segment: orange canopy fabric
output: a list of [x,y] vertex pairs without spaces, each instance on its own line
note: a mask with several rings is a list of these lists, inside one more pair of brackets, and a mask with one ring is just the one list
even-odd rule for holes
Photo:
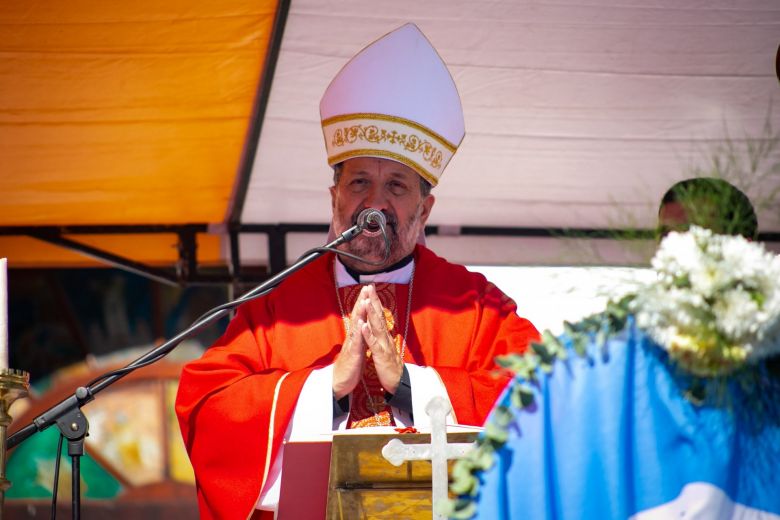
[[[118,256],[131,259],[144,264],[159,267],[175,265],[178,260],[178,236],[170,233],[145,234],[83,235],[77,236],[63,235],[67,238]],[[66,267],[73,268],[106,267],[104,262],[68,249],[26,236],[0,237],[0,255],[8,255],[10,265],[14,268]],[[218,266],[224,257],[219,236],[207,234],[196,234],[198,261],[200,265]]]
[[[45,0],[38,2],[3,2],[0,6],[0,193],[0,226],[37,226],[220,223],[226,218],[275,18],[278,2],[230,0],[218,2],[167,1],[110,2]],[[38,248],[52,253],[51,247],[30,247],[30,239],[5,237],[0,242],[0,256],[8,257],[11,268],[23,265],[74,265],[72,253],[35,255]],[[171,261],[170,237],[134,238],[123,248],[143,252],[142,257],[153,264]],[[215,260],[219,258],[216,236],[201,251]]]

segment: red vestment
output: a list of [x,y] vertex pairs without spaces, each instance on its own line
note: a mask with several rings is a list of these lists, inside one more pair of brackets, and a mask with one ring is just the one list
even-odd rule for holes
[[[303,384],[313,369],[332,364],[346,335],[336,295],[332,255],[326,255],[289,277],[269,295],[241,305],[222,337],[199,359],[184,366],[175,405],[184,439],[196,474],[201,518],[246,518],[251,515],[282,441]],[[404,362],[434,368],[446,388],[459,424],[481,425],[511,375],[497,372],[494,357],[511,352],[523,352],[539,334],[530,322],[516,315],[516,304],[482,276],[440,258],[420,244],[415,251],[415,277]]]

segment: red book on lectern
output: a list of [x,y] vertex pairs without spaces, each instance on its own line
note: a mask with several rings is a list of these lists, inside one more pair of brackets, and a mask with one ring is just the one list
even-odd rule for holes
[[330,466],[331,442],[327,441],[319,442],[290,442],[285,444],[283,460],[281,486],[277,520],[321,520],[326,518]]

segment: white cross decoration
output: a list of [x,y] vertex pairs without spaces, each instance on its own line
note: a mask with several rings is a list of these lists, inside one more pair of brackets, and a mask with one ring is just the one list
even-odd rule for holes
[[432,499],[433,519],[438,520],[443,520],[447,518],[439,512],[447,499],[448,475],[447,460],[452,459],[463,458],[474,447],[474,443],[447,443],[446,426],[446,417],[452,409],[448,399],[438,396],[431,399],[424,410],[430,416],[431,430],[431,444],[406,444],[397,438],[392,439],[382,448],[382,456],[393,465],[398,466],[407,461],[416,460],[430,460],[432,465]]

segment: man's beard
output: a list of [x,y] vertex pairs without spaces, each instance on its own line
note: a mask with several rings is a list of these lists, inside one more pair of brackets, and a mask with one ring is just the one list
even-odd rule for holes
[[[370,266],[361,262],[360,267],[368,267],[376,269],[396,263],[412,252],[416,243],[419,232],[419,222],[423,204],[420,204],[411,218],[406,222],[399,224],[396,215],[391,212],[383,212],[387,219],[386,231],[390,250],[390,255],[382,266]],[[372,262],[380,262],[385,260],[386,248],[384,237],[379,233],[373,237],[362,234],[340,248],[345,251]],[[354,212],[349,223],[341,222],[338,217],[334,217],[336,228],[342,232],[355,223],[359,214],[364,207]],[[349,265],[353,264],[352,259],[342,258],[343,261]]]

